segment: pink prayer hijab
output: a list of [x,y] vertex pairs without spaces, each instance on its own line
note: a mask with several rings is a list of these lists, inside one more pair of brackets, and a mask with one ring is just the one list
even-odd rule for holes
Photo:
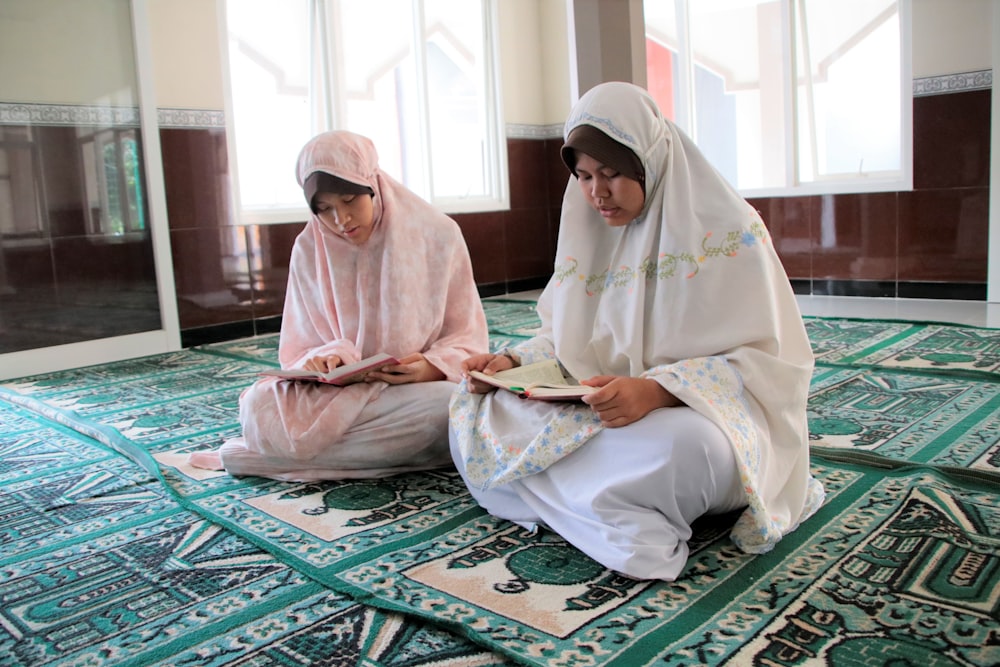
[[[454,382],[460,381],[460,364],[467,356],[488,351],[487,326],[464,239],[457,224],[380,169],[374,145],[368,138],[344,130],[319,134],[304,146],[298,159],[297,180],[301,186],[310,174],[320,171],[373,189],[374,226],[369,240],[358,246],[332,232],[313,214],[293,246],[279,346],[279,359],[283,368],[300,368],[314,354],[338,354],[346,364],[383,351],[399,358],[418,352]],[[378,383],[354,385],[330,393],[331,408],[341,414],[340,433],[350,427],[353,417],[386,386]]]

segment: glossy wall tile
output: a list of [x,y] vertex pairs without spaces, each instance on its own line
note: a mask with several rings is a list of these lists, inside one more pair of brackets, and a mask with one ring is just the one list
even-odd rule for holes
[[973,90],[956,93],[915,97],[913,101],[913,166],[915,190],[988,186],[990,159],[990,136],[991,90]]
[[[978,284],[985,283],[988,218],[989,91],[973,91],[914,98],[914,192],[761,198],[750,201],[760,210],[789,277],[813,293],[876,296],[920,295],[919,285]],[[182,329],[275,318],[281,313],[291,243],[304,224],[234,227],[228,203],[228,169],[222,129],[161,129],[169,216]],[[570,176],[559,156],[561,137],[541,139],[507,139],[511,210],[454,215],[467,241],[476,279],[485,295],[542,286],[550,273],[558,232],[559,209]],[[59,221],[59,229],[72,233],[72,219]]]
[[95,124],[91,115],[76,108],[59,108],[58,123],[45,124],[0,124],[0,299],[0,354],[119,336],[161,329],[161,321],[141,166],[142,144],[136,128],[130,125]]

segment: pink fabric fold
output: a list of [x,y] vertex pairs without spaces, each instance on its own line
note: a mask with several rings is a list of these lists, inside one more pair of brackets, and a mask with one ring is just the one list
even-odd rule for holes
[[[300,186],[311,173],[321,171],[373,189],[374,227],[369,239],[358,246],[338,235],[314,214],[293,245],[280,339],[279,360],[283,368],[300,368],[314,355],[335,353],[347,364],[383,351],[400,358],[419,352],[452,382],[458,382],[463,359],[488,350],[487,327],[464,239],[456,222],[379,169],[376,151],[370,139],[348,132],[336,131],[317,136],[302,149],[296,173]],[[241,420],[247,449],[262,456],[314,462],[317,466],[338,469],[336,449],[366,409],[378,400],[379,413],[395,410],[394,387],[384,383],[356,384],[344,388],[271,380],[260,380],[241,396]],[[372,452],[371,467],[379,469],[377,458],[400,459],[391,452]],[[441,438],[447,455],[447,401],[445,397]],[[224,447],[221,456],[228,472],[235,474],[256,474],[232,469]],[[354,470],[367,464],[351,459]],[[413,443],[399,442],[401,448]]]

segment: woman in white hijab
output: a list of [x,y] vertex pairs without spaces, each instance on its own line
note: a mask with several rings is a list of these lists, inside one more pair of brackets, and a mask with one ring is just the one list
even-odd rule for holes
[[547,526],[604,566],[636,578],[674,580],[686,565],[692,521],[703,515],[743,509],[730,536],[744,552],[765,552],[819,508],[824,498],[822,486],[810,475],[806,407],[813,357],[796,301],[760,217],[710,165],[693,143],[662,115],[648,93],[635,85],[615,82],[598,85],[579,99],[565,126],[563,157],[573,174],[564,197],[554,274],[537,303],[542,326],[537,336],[499,355],[485,354],[468,358],[462,368],[490,373],[554,357],[569,376],[600,389],[575,404],[525,400],[468,378],[451,402],[452,455],[474,498],[493,514],[532,528]]
[[451,465],[447,436],[449,398],[461,376],[461,360],[489,349],[486,323],[464,239],[457,224],[382,171],[371,140],[342,130],[318,135],[301,150],[296,174],[313,214],[293,246],[279,345],[279,360],[283,368],[325,371],[379,353],[390,353],[401,362],[368,375],[367,381],[342,387],[310,382],[262,379],[246,390],[239,401],[243,436],[225,443],[219,451],[191,454],[192,466],[227,470],[232,475],[251,475],[297,481],[373,477]]

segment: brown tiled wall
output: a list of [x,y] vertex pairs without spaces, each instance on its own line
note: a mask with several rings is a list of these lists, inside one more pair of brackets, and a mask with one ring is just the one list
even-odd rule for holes
[[752,199],[772,233],[776,248],[792,281],[807,281],[815,293],[840,293],[873,296],[948,296],[939,288],[958,285],[986,290],[991,93],[988,89],[915,98],[913,104],[914,190],[903,192]]
[[[164,129],[161,134],[170,236],[181,329],[188,344],[234,335],[244,335],[274,330],[276,317],[281,314],[291,246],[305,223],[239,226],[233,223],[228,197],[228,176],[224,130]],[[543,286],[551,271],[561,198],[568,176],[558,157],[561,140],[509,139],[510,189],[510,210],[453,216],[461,228],[469,247],[477,283],[484,296]]]
[[[913,285],[986,285],[987,257],[990,91],[983,90],[914,98],[914,191],[755,199],[750,201],[761,211],[791,279],[820,294],[837,288],[842,293],[870,296],[912,296]],[[304,223],[242,227],[233,224],[228,207],[228,179],[224,135],[221,130],[166,129],[161,131],[170,231],[182,331],[190,334],[206,327],[241,324],[238,335],[272,329],[281,311],[291,245]],[[484,295],[541,286],[551,270],[558,226],[558,214],[568,175],[559,158],[560,139],[508,139],[511,210],[455,216],[468,242],[476,279]]]

